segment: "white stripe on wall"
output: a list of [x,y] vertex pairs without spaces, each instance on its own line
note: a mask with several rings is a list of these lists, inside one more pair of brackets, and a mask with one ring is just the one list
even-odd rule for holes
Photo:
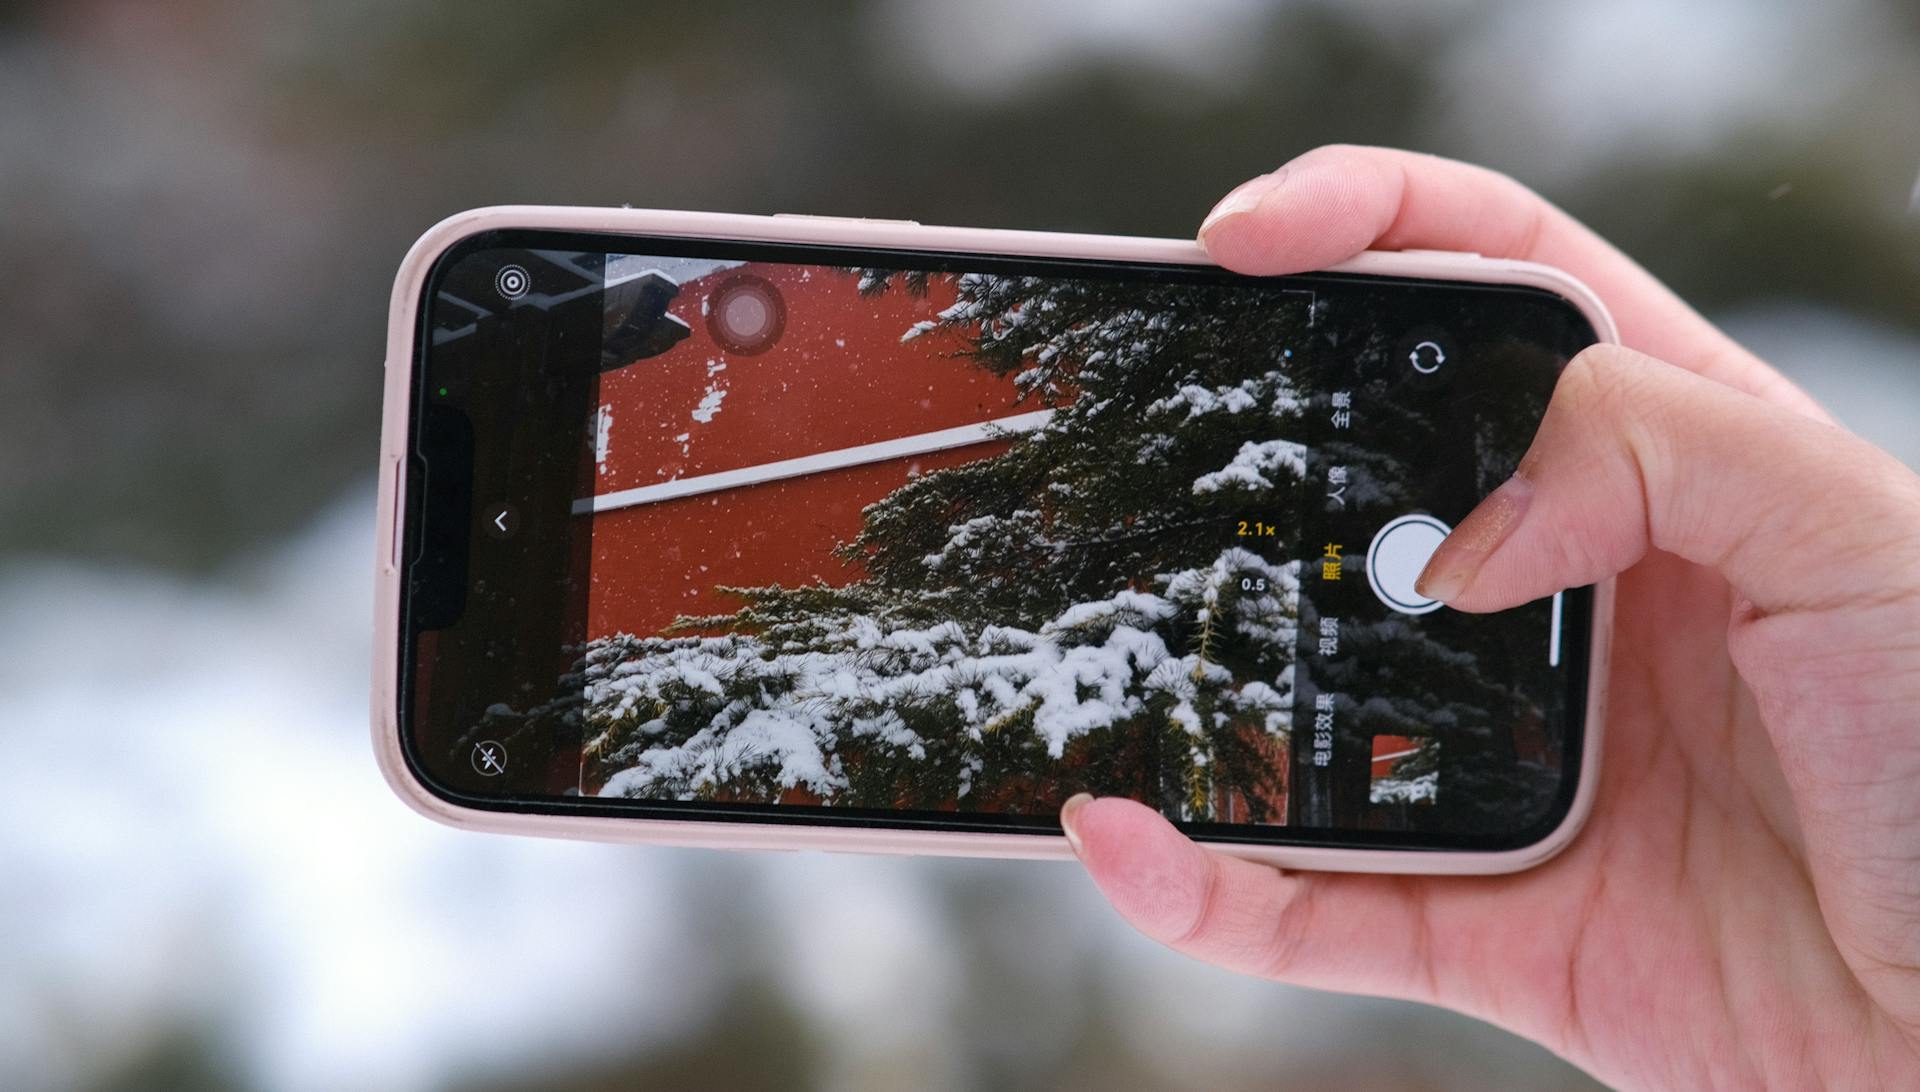
[[575,500],[573,514],[597,513],[733,488],[971,445],[1003,436],[1029,432],[1041,427],[1051,418],[1052,410],[1041,410],[983,422],[704,475],[668,481]]

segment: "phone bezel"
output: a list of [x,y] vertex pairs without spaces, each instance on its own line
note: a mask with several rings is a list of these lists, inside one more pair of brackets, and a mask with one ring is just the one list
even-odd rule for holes
[[[734,848],[790,848],[1050,859],[1070,855],[1063,836],[1043,832],[958,829],[966,818],[897,820],[745,813],[736,818],[670,818],[638,808],[543,798],[464,798],[432,783],[406,745],[398,713],[404,687],[401,607],[406,475],[423,295],[435,265],[462,244],[491,233],[563,232],[771,245],[848,247],[926,253],[1156,265],[1207,266],[1205,252],[1189,241],[922,226],[899,222],[612,209],[515,206],[474,210],[451,218],[427,232],[409,253],[397,276],[390,314],[380,493],[373,724],[375,747],[383,773],[401,798],[429,817],[461,828],[588,839]],[[1401,873],[1498,873],[1524,868],[1550,857],[1572,839],[1590,810],[1598,769],[1613,588],[1611,581],[1594,588],[1577,784],[1565,814],[1538,838],[1511,848],[1486,849],[1277,844],[1210,835],[1197,836],[1232,853],[1287,867]],[[1444,252],[1365,253],[1323,272],[1543,289],[1575,306],[1602,341],[1618,340],[1611,319],[1593,293],[1562,272],[1534,264]]]

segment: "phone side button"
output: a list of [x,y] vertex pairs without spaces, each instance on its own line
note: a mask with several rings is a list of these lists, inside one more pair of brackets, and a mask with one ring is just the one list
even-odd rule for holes
[[406,483],[406,460],[404,456],[397,456],[391,459],[387,472],[390,489],[390,498],[388,526],[390,527],[389,568],[396,571],[400,567],[404,528],[402,524],[404,509],[403,495]]
[[921,226],[919,221],[910,219],[851,217],[832,215],[785,212],[777,212],[771,215],[777,218],[818,220],[858,224],[882,224],[916,226]]

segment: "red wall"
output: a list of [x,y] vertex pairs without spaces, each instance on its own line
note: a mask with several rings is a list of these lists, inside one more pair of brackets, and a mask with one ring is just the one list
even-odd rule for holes
[[[929,335],[902,343],[901,335],[952,302],[952,287],[936,282],[926,297],[913,297],[896,287],[879,296],[861,297],[853,273],[797,266],[753,264],[688,281],[668,309],[693,331],[669,351],[603,375],[599,401],[612,407],[610,440],[595,492],[610,492],[959,426],[1039,408],[1016,403],[1013,385],[954,355],[957,345],[949,336]],[[1002,443],[980,445],[603,512],[593,518],[593,562],[588,635],[654,633],[680,615],[725,612],[739,603],[711,592],[714,586],[847,582],[860,575],[829,552],[859,532],[861,509],[906,481],[910,474],[996,454]],[[742,272],[770,281],[785,300],[785,328],[778,342],[758,355],[729,354],[709,335],[702,303],[714,288]],[[692,416],[712,388],[726,392],[711,420],[701,423]]]

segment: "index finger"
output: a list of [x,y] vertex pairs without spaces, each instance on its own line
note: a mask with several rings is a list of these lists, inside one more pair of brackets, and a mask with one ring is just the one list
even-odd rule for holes
[[1648,272],[1580,222],[1512,178],[1476,165],[1397,149],[1332,144],[1309,151],[1274,172],[1246,182],[1226,196],[1202,224],[1198,238],[1213,259],[1228,268],[1255,275],[1294,273],[1330,266],[1366,250],[1436,249],[1531,261],[1557,267],[1589,285],[1612,309],[1624,344],[1685,367],[1708,378],[1824,421],[1830,418],[1806,393],[1719,331]]

